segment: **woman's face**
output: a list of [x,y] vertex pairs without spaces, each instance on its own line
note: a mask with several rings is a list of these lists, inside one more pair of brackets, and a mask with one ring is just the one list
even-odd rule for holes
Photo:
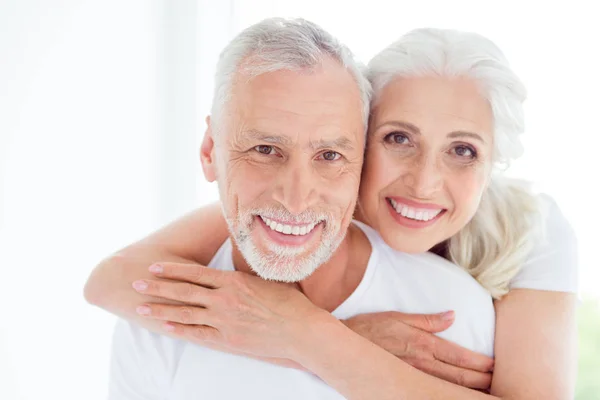
[[486,186],[492,167],[493,141],[493,116],[488,102],[480,94],[475,82],[466,78],[416,77],[395,79],[384,88],[372,113],[365,161],[359,198],[362,218],[382,235],[383,239],[392,247],[401,251],[414,253],[426,251],[451,237],[466,225],[474,215]]

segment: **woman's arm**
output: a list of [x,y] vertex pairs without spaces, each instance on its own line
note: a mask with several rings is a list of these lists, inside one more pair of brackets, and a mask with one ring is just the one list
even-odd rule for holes
[[564,400],[573,398],[576,372],[576,350],[575,295],[568,293],[515,289],[497,303],[497,325],[495,345],[496,360],[490,395],[463,388],[424,374],[394,358],[377,347],[338,326],[332,321],[322,322],[322,327],[312,330],[313,337],[300,336],[295,340],[305,340],[293,359],[316,374],[350,399],[396,399],[400,398],[455,399],[549,399]]
[[548,196],[542,194],[539,199],[544,231],[520,271],[511,281],[509,293],[496,303],[496,328],[495,347],[496,363],[492,384],[493,392],[505,397],[517,394],[524,398],[571,399],[574,395],[576,368],[576,295],[578,284],[578,248],[576,235],[554,200]]
[[147,304],[151,311],[148,317],[162,321],[169,321],[162,326],[175,337],[209,345],[214,345],[254,356],[280,358],[292,360],[318,376],[349,399],[492,399],[497,398],[428,375],[416,369],[354,332],[327,312],[317,307],[293,286],[264,280],[241,272],[204,269],[200,274],[178,264],[166,264],[157,276],[178,279],[175,283],[149,281],[149,290],[153,293],[160,293],[168,298],[181,292],[189,293],[188,306],[174,306],[155,303]]
[[140,317],[136,312],[136,307],[155,298],[140,294],[132,289],[132,282],[140,279],[153,277],[148,270],[149,265],[161,261],[166,261],[205,265],[208,264],[218,249],[228,237],[228,230],[219,205],[216,203],[211,205],[195,210],[143,239],[117,252],[100,263],[92,272],[85,286],[84,295],[88,302],[121,317],[135,322],[155,332],[164,332],[156,322]]
[[373,399],[384,400],[411,399],[445,400],[452,399],[461,400],[498,399],[498,398],[439,379],[421,372],[360,336],[351,331],[335,320],[322,318],[322,322],[316,322],[312,329],[307,329],[296,337],[296,351],[291,358],[314,373],[347,398],[354,400]]
[[[218,203],[194,211],[164,228],[116,253],[99,264],[92,273],[85,287],[85,296],[88,302],[157,333],[167,334],[159,320],[143,317],[135,311],[140,305],[158,301],[156,295],[151,296],[142,291],[137,292],[132,287],[132,282],[149,278],[158,279],[147,270],[149,266],[158,262],[173,262],[184,263],[187,271],[202,271],[228,236],[228,231]],[[441,320],[437,315],[401,315],[397,313],[392,317],[385,317],[381,324],[378,315],[358,317],[347,322],[349,326],[398,356],[416,364],[421,369],[432,374],[440,374],[446,379],[456,381],[463,379],[463,384],[478,387],[489,387],[490,377],[487,357],[476,354],[437,337],[430,333],[446,329],[453,321]],[[178,297],[161,298],[160,303],[177,304],[189,311],[194,308],[181,292]],[[455,372],[449,375],[446,368],[442,370],[436,364],[426,362],[444,356],[449,363],[457,360]],[[296,363],[284,359],[257,357],[267,361],[288,367],[303,368]],[[221,347],[213,343],[203,343],[194,337],[186,337],[192,341],[219,350],[236,353],[233,349]],[[410,345],[424,336],[430,338],[430,346]],[[398,340],[386,340],[395,336]]]
[[576,295],[570,293],[525,289],[513,289],[501,300],[496,302],[496,313],[497,317],[495,345],[496,361],[492,383],[492,393],[505,397],[530,399],[573,399],[576,376]]

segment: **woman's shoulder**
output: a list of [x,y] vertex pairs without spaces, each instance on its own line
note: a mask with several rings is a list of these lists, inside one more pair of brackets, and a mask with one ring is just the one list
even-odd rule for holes
[[553,247],[568,247],[576,244],[576,235],[570,223],[563,213],[556,201],[550,196],[544,193],[535,194],[539,207],[541,222],[540,230],[541,234],[537,248],[552,246]]
[[510,288],[521,288],[569,292],[576,292],[578,288],[578,276],[577,272],[578,266],[577,241],[574,230],[557,203],[551,196],[542,193],[535,195],[539,209],[540,225],[540,235],[536,238],[536,242],[529,256],[519,272],[510,283]]

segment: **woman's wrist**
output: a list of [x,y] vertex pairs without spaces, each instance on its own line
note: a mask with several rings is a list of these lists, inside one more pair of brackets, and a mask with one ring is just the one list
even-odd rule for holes
[[314,362],[316,357],[323,353],[322,349],[329,347],[336,343],[344,331],[348,331],[344,324],[328,312],[321,309],[318,309],[307,318],[300,321],[293,333],[293,342],[290,354],[290,359],[308,368],[307,365]]

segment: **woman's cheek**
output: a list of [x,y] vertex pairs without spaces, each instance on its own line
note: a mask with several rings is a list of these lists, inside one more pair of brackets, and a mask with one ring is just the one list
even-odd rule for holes
[[487,182],[485,170],[483,168],[477,169],[466,169],[459,173],[455,173],[446,178],[446,187],[450,189],[451,195],[455,200],[456,205],[462,208],[470,214],[475,214],[474,213],[478,207]]

